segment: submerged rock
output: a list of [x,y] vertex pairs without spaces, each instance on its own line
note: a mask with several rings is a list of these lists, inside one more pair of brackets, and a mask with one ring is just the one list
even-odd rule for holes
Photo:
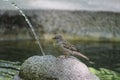
[[19,74],[20,78],[22,78],[22,80],[99,80],[99,78],[93,74],[91,73],[90,72],[87,66],[83,63],[74,57],[70,56],[72,57],[66,58],[57,58],[53,56],[49,55],[45,55],[47,56],[35,56],[31,57],[24,62],[21,67]]

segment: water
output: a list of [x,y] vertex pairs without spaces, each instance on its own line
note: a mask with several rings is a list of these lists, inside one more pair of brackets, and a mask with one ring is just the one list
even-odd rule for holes
[[44,56],[45,54],[40,43],[38,38],[32,25],[27,17],[21,9],[13,2],[12,4],[11,2],[12,6],[13,6],[18,10],[25,19],[25,20],[29,26],[36,40],[37,44],[38,44],[41,51]]
[[[6,41],[0,42],[0,80],[1,80],[1,77],[10,78],[16,73],[18,72],[21,64],[28,58],[35,55],[42,55],[41,51],[39,51],[39,48],[37,43],[36,42],[36,41],[31,40],[29,40],[24,41]],[[101,43],[95,42],[87,42],[75,41],[71,41],[79,50],[82,54],[83,53],[90,58],[93,63],[94,61],[94,64],[91,64],[86,61],[83,59],[77,56],[75,56],[87,64],[90,67],[92,67],[96,69],[103,68],[109,69],[114,71],[116,72],[120,72],[120,43],[105,43],[99,42]],[[43,39],[42,45],[47,55],[51,55],[58,56],[62,54],[62,52],[58,47],[54,46],[52,41],[44,41]],[[9,79],[4,79],[7,80]],[[2,80],[4,80],[3,78]]]

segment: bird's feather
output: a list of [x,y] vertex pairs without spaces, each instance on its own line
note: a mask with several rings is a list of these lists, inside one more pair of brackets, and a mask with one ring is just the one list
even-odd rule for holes
[[72,54],[73,55],[78,55],[88,60],[89,60],[89,58],[82,54],[76,49],[74,45],[70,44],[69,42],[64,40],[62,37],[63,36],[58,35],[53,38],[54,39],[55,39],[58,46],[62,47],[65,51]]
[[62,46],[73,51],[79,51],[74,47],[76,46],[72,45],[68,42],[67,41],[63,41],[63,43],[64,45]]
[[74,45],[72,45],[68,42],[67,41],[63,41],[63,47],[69,50],[71,50],[72,54],[74,55],[78,55],[86,59],[87,60],[89,60],[89,58],[82,54],[76,49]]

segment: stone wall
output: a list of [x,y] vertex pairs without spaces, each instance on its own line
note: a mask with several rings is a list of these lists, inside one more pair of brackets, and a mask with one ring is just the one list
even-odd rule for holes
[[[102,40],[119,41],[120,41],[120,20],[120,13],[108,12],[101,12],[75,11],[71,11],[53,10],[24,10],[25,14],[27,15],[35,29],[35,30],[38,35],[43,34],[62,33],[73,34],[83,38],[84,37],[90,39]],[[19,39],[28,39],[32,38],[32,33],[24,19],[18,11],[9,11],[1,10],[0,13],[0,32],[1,40],[8,39],[14,39],[12,38]]]

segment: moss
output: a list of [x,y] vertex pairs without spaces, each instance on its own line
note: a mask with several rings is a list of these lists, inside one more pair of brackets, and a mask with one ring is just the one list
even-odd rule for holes
[[118,73],[114,71],[108,69],[102,68],[101,68],[98,70],[95,69],[91,67],[89,68],[91,72],[97,75],[100,79],[101,80],[120,80],[120,73]]
[[5,78],[1,77],[0,76],[0,80],[12,80],[11,78],[7,78],[3,77]]

